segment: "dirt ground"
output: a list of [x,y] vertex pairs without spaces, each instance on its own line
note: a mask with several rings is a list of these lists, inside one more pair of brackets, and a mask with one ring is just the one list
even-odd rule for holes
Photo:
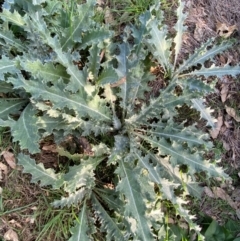
[[[207,105],[214,110],[213,114],[217,119],[218,132],[211,134],[213,140],[220,150],[221,164],[226,170],[229,175],[233,178],[232,182],[223,185],[219,188],[206,189],[205,194],[201,203],[201,210],[213,218],[221,222],[222,210],[216,207],[215,202],[209,201],[213,198],[224,200],[231,206],[236,213],[231,214],[231,218],[238,220],[240,219],[240,134],[240,77],[233,78],[229,76],[226,76],[217,82],[216,89],[216,93],[212,94],[207,97]],[[222,66],[226,64],[235,65],[240,62],[240,0],[186,0],[185,5],[188,16],[185,23],[187,27],[187,31],[184,36],[183,41],[183,46],[180,59],[185,58],[188,54],[193,52],[195,48],[200,46],[204,42],[210,38],[230,38],[235,40],[233,47],[219,56],[216,56],[216,65]]]

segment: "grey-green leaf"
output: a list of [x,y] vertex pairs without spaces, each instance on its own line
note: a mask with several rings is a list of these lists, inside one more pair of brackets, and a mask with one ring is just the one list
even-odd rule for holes
[[20,145],[21,149],[28,149],[29,152],[33,154],[40,152],[39,147],[40,135],[38,134],[38,130],[36,113],[31,104],[27,104],[29,105],[22,111],[20,118],[17,121],[12,123],[11,129],[14,141],[18,141]]
[[44,64],[39,61],[41,60],[36,60],[38,61],[28,61],[24,64],[25,70],[26,70],[32,73],[34,77],[37,77],[42,80],[41,81],[46,83],[49,82],[57,82],[61,77],[64,81],[69,82],[70,76],[67,74],[66,69],[66,68],[60,65],[55,66],[51,63],[46,63]]
[[50,185],[55,189],[59,189],[63,184],[63,180],[61,176],[61,174],[56,174],[53,169],[50,168],[48,169],[45,168],[42,163],[38,164],[35,163],[35,160],[34,160],[28,156],[21,153],[18,156],[18,164],[22,166],[23,166],[23,172],[25,173],[29,173],[32,175],[31,182],[34,183],[38,183],[39,181],[40,186],[46,186]]
[[119,241],[125,241],[125,239],[120,229],[117,225],[114,219],[111,218],[104,208],[97,199],[95,195],[93,194],[92,196],[93,206],[95,213],[99,218],[101,221],[101,223],[104,228],[104,231],[105,229],[107,234],[106,237],[106,241],[110,241],[114,239],[114,240]]
[[69,241],[87,241],[91,240],[87,234],[89,229],[88,224],[88,220],[89,220],[87,216],[87,206],[85,201],[81,209],[81,211],[76,221],[75,220],[75,225],[71,230],[72,235]]
[[16,68],[16,62],[15,60],[11,60],[7,57],[6,56],[2,56],[2,58],[0,60],[0,80],[4,80],[4,74],[9,73],[13,74],[21,72]]
[[182,42],[182,37],[184,32],[186,28],[183,25],[186,18],[186,14],[183,13],[184,5],[185,5],[183,1],[179,1],[179,6],[177,10],[177,12],[178,20],[175,27],[176,33],[176,35],[174,39],[175,47],[175,55],[174,66],[175,68],[176,64],[177,58],[181,48]]
[[71,49],[74,43],[79,42],[80,44],[82,37],[82,33],[88,29],[91,25],[91,18],[93,15],[94,11],[93,10],[93,6],[94,2],[93,0],[89,0],[84,4],[78,5],[78,15],[74,16],[71,23],[71,26],[64,31],[63,34],[64,36],[62,37],[61,46],[63,50],[66,50]]
[[153,239],[152,233],[148,224],[147,218],[145,216],[146,208],[143,199],[139,198],[139,194],[141,193],[140,186],[137,180],[137,176],[136,175],[138,172],[132,170],[128,164],[121,159],[120,161],[119,159],[119,166],[118,171],[120,175],[121,179],[120,183],[118,184],[117,189],[118,190],[125,194],[126,200],[125,213],[125,217],[130,217],[134,218],[137,222],[137,228],[135,231],[136,238],[145,241],[152,241]]
[[212,126],[210,127],[215,128],[216,119],[213,118],[211,114],[211,112],[212,112],[214,111],[209,108],[210,107],[206,108],[204,105],[204,100],[202,99],[192,99],[193,107],[200,112],[202,118],[206,120],[207,120],[207,125]]
[[3,9],[0,15],[1,18],[6,21],[9,21],[15,24],[15,25],[22,26],[25,24],[25,21],[23,17],[15,10],[12,12],[9,11],[5,9]]
[[196,75],[200,76],[202,75],[206,77],[212,76],[216,76],[219,78],[223,77],[225,75],[230,75],[235,76],[238,74],[240,74],[240,66],[234,66],[226,65],[222,67],[218,67],[214,65],[212,65],[212,66],[208,68],[204,67],[198,70],[195,70],[191,72],[184,74],[180,75],[180,77],[182,77],[192,75]]
[[157,19],[154,19],[149,23],[148,28],[150,33],[151,39],[148,40],[149,47],[151,51],[154,56],[163,67],[165,70],[169,70],[167,69],[171,68],[170,59],[170,52],[171,40],[167,39],[166,38],[167,34],[167,30],[166,26],[161,27],[161,29],[159,29],[159,23]]
[[12,98],[4,99],[6,98],[1,98],[0,101],[0,118],[7,121],[9,114],[19,114],[19,110],[26,104],[27,104],[28,100],[24,99],[16,98]]

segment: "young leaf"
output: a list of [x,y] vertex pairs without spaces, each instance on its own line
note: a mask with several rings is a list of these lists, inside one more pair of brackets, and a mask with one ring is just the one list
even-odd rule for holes
[[88,72],[91,76],[92,75],[91,79],[93,78],[94,83],[95,82],[97,78],[100,67],[100,49],[97,44],[93,44],[89,50],[90,56],[88,58]]
[[183,25],[186,18],[186,14],[183,13],[184,6],[184,2],[180,1],[179,2],[179,6],[177,10],[177,14],[178,18],[175,28],[176,32],[176,35],[174,39],[175,47],[175,55],[174,66],[175,68],[176,64],[177,58],[181,48],[183,32],[184,32],[186,28]]
[[69,207],[73,205],[78,205],[84,199],[87,194],[89,195],[90,190],[89,190],[85,188],[80,188],[79,190],[73,193],[70,193],[68,197],[62,197],[61,200],[56,200],[50,204],[56,208],[60,207],[62,208],[66,206]]
[[159,20],[155,19],[148,23],[148,28],[151,38],[147,41],[150,49],[152,53],[157,60],[162,66],[165,70],[169,70],[171,68],[170,59],[170,51],[171,41],[166,39],[167,33],[167,29],[165,26],[160,29],[159,28]]
[[93,188],[95,184],[94,179],[95,181],[93,170],[94,172],[95,167],[96,166],[92,164],[88,162],[89,163],[84,163],[77,166],[70,167],[69,172],[65,174],[64,178],[67,184],[64,190],[70,193],[74,193],[77,189],[82,188],[89,188],[89,189]]

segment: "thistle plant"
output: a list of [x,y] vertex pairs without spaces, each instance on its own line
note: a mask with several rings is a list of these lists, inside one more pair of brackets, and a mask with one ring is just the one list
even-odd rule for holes
[[[11,128],[13,141],[18,142],[22,151],[18,156],[18,164],[23,166],[23,172],[32,174],[32,182],[55,189],[62,189],[67,194],[51,204],[55,207],[74,206],[80,209],[69,240],[94,240],[95,232],[101,232],[105,240],[164,240],[166,233],[164,222],[164,213],[161,209],[161,203],[165,200],[171,202],[177,214],[186,220],[190,230],[195,229],[201,241],[205,238],[200,234],[200,227],[194,223],[194,217],[186,208],[188,194],[199,199],[202,190],[196,179],[196,173],[204,171],[206,178],[215,177],[228,178],[221,167],[216,166],[218,161],[205,160],[204,155],[212,146],[209,135],[196,128],[194,124],[186,127],[183,123],[176,122],[177,107],[187,105],[198,110],[209,128],[215,128],[215,122],[210,109],[204,106],[204,96],[214,90],[214,85],[206,83],[205,79],[210,76],[219,77],[240,74],[239,66],[234,67],[227,65],[220,67],[213,65],[205,67],[204,63],[210,60],[214,63],[214,56],[232,46],[232,42],[223,42],[218,45],[209,40],[181,63],[177,62],[181,47],[185,16],[183,12],[184,3],[180,2],[177,10],[176,37],[168,38],[168,28],[162,23],[163,17],[159,1],[141,16],[135,25],[126,27],[119,42],[113,42],[114,33],[109,30],[107,26],[94,21],[94,0],[89,0],[83,4],[77,4],[68,18],[64,18],[64,11],[61,1],[56,0],[14,1],[6,1],[0,14],[1,22],[0,41],[1,45],[0,76],[1,94],[0,125]],[[67,170],[57,171],[50,168],[46,169],[41,163],[37,164],[32,156],[41,151],[39,142],[49,136],[53,136],[59,155],[74,160]],[[148,68],[153,62],[158,64],[164,71],[168,84],[156,95],[146,98],[146,93],[150,93],[149,81],[154,79]],[[71,153],[61,145],[68,135],[78,139],[83,138],[91,147],[91,153]],[[102,182],[96,174],[103,169],[106,173],[108,182]],[[184,165],[188,170],[182,170]]]

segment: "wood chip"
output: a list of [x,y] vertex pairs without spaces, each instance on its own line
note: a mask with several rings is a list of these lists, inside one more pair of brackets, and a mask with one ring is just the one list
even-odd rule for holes
[[218,22],[216,25],[217,34],[222,37],[227,38],[231,36],[236,30],[237,32],[237,26],[235,25],[229,26],[224,23],[222,23]]
[[213,192],[216,198],[219,198],[226,201],[232,208],[236,209],[238,208],[237,205],[225,191],[221,188],[217,187],[213,187]]
[[1,152],[0,156],[3,156],[4,159],[7,163],[12,169],[16,169],[16,161],[13,153],[8,151],[2,151],[2,154]]
[[228,94],[229,89],[229,85],[227,84],[223,84],[221,87],[221,101],[224,103],[226,101]]
[[228,142],[227,144],[227,142],[223,140],[223,146],[225,150],[229,151],[231,148],[229,144]]
[[209,197],[214,198],[215,197],[213,193],[209,187],[205,186],[204,189],[205,194]]
[[124,77],[122,78],[116,82],[109,85],[113,88],[114,87],[118,87],[119,86],[125,82],[126,82],[126,77]]
[[223,116],[219,116],[217,119],[216,128],[212,129],[210,132],[211,137],[214,139],[216,139],[219,134],[220,131],[223,124]]
[[17,233],[13,230],[11,229],[9,229],[4,235],[4,239],[8,241],[19,241]]
[[228,121],[224,121],[224,126],[229,129],[233,127],[233,126],[232,122]]
[[0,181],[3,180],[3,175],[2,174],[6,175],[5,176],[5,178],[8,172],[8,169],[6,165],[1,162],[0,163]]
[[237,114],[235,109],[227,106],[225,105],[226,110],[227,114],[233,118],[238,122],[240,122],[240,116],[238,115]]
[[56,144],[52,144],[50,145],[44,145],[42,148],[42,150],[51,152],[56,153],[57,151],[57,149]]
[[114,20],[114,18],[111,11],[109,7],[106,7],[104,19],[106,24],[113,24]]

